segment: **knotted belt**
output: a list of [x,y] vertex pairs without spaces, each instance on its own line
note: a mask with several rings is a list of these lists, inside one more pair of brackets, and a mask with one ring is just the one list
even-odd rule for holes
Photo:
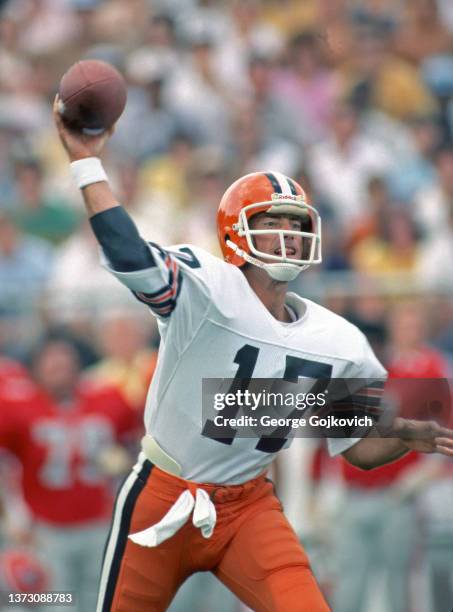
[[157,523],[139,532],[128,536],[135,543],[143,546],[154,547],[173,536],[182,526],[186,524],[192,513],[192,522],[195,527],[200,529],[204,538],[210,538],[213,532],[216,522],[216,509],[207,492],[197,487],[195,500],[190,490],[185,490],[179,497],[162,519]]
[[[186,524],[192,514],[192,522],[195,527],[200,529],[203,538],[211,538],[216,522],[216,509],[207,492],[201,488],[197,488],[194,497],[190,490],[184,490],[162,519],[157,523],[141,531],[128,536],[134,543],[148,547],[155,547],[171,537]],[[179,476],[181,469],[178,463],[165,453],[151,436],[147,435],[142,439],[142,449],[149,460],[158,467],[174,475]]]

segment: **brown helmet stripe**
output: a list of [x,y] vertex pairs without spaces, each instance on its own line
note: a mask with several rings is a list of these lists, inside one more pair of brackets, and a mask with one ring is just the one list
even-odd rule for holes
[[293,195],[297,195],[297,191],[295,182],[291,179],[287,177],[286,177],[291,190],[291,192]]
[[269,172],[270,173],[264,173],[264,174],[268,179],[271,183],[275,193],[282,193],[282,189],[280,184],[275,175]]

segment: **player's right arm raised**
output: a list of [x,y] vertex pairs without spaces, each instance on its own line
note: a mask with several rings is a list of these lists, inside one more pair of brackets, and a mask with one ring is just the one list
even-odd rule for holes
[[147,244],[140,236],[134,222],[124,208],[120,206],[111,189],[99,158],[104,147],[113,130],[107,130],[98,136],[90,136],[68,129],[63,122],[59,112],[59,101],[57,96],[54,103],[53,113],[55,122],[61,142],[67,153],[71,164],[72,172],[81,191],[93,230],[101,246],[113,269],[119,272],[127,272],[149,268],[155,265],[154,258]]
[[99,158],[105,144],[113,130],[107,131],[98,136],[88,136],[67,128],[61,119],[57,96],[54,104],[54,118],[60,139],[69,157],[72,173],[83,197],[93,231],[103,251],[105,267],[133,292],[135,297],[146,304],[154,314],[163,319],[168,318],[175,308],[178,300],[182,281],[181,262],[171,252],[145,240],[141,237],[133,220],[116,199],[109,185],[108,180]]
[[[81,133],[68,129],[65,125],[61,117],[59,110],[59,100],[57,95],[54,102],[53,111],[54,119],[60,139],[71,163],[77,162],[84,159],[93,159],[98,158],[113,130],[107,130],[98,136],[87,136]],[[87,210],[90,217],[94,215],[119,205],[111,190],[106,176],[103,181],[90,184],[82,189],[82,193]]]

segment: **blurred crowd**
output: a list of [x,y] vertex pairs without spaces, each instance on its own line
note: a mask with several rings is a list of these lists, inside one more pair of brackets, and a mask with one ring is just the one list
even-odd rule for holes
[[[194,243],[218,254],[215,215],[223,191],[236,177],[258,170],[278,170],[298,180],[323,218],[323,264],[300,275],[293,288],[346,316],[365,331],[381,359],[401,376],[434,378],[450,375],[453,352],[453,276],[449,265],[453,258],[453,5],[447,0],[121,0],[0,0],[0,373],[9,372],[24,393],[24,379],[52,396],[36,369],[36,347],[49,344],[72,347],[72,357],[66,354],[72,398],[81,380],[99,381],[119,391],[126,411],[139,414],[154,365],[157,334],[152,317],[99,266],[99,254],[52,123],[51,108],[61,75],[78,59],[94,58],[114,63],[128,82],[128,103],[103,158],[116,195],[136,221],[143,236],[161,244]],[[414,535],[416,528],[400,503],[395,531],[406,525],[407,541],[390,538],[402,552],[394,576],[407,575],[421,544]],[[119,429],[108,449],[113,472],[101,462],[104,485],[113,492],[118,475],[136,451],[123,441]],[[321,471],[317,448],[314,452],[313,491],[326,479],[362,491],[362,482],[339,478],[336,466]],[[338,610],[360,612],[363,597],[357,581],[346,590],[357,595],[354,601],[339,593]],[[424,556],[432,565],[449,563],[453,545],[436,555],[434,535]],[[338,562],[343,576],[352,558],[361,559],[347,525],[350,548]],[[453,498],[441,467],[437,473],[446,509]],[[373,541],[366,528],[377,520],[368,506],[361,514],[367,521],[359,540]],[[435,503],[425,501],[419,501],[426,515],[446,527],[446,516],[435,519]],[[57,550],[65,547],[43,528],[39,534]],[[375,502],[381,513],[388,513],[394,498]],[[295,513],[296,527],[304,533],[302,513]],[[404,612],[411,609],[404,596],[404,606],[384,609]],[[283,469],[282,492],[292,472]],[[442,593],[451,576],[440,575]],[[29,538],[28,530],[20,528],[20,538]],[[384,482],[397,483],[399,473]],[[400,497],[414,501],[415,492]],[[100,531],[106,529],[104,509]],[[38,513],[38,523],[50,519]],[[311,499],[301,506],[316,507]]]
[[307,295],[320,293],[332,277],[349,293],[363,292],[362,276],[367,276],[367,293],[410,292],[450,295],[453,283],[447,263],[453,255],[453,54],[453,18],[451,4],[445,0],[281,0],[163,0],[16,0],[2,2],[0,20],[0,350],[21,352],[38,326],[25,316],[38,308],[65,323],[104,312],[110,304],[122,305],[127,299],[97,264],[98,252],[81,210],[80,196],[73,185],[51,121],[51,107],[62,73],[81,57],[103,59],[116,65],[128,82],[128,103],[104,159],[117,195],[136,220],[143,235],[165,245],[189,241],[218,253],[215,226],[216,207],[224,190],[238,176],[255,170],[275,169],[298,179],[322,214],[324,263],[301,278],[297,287]]

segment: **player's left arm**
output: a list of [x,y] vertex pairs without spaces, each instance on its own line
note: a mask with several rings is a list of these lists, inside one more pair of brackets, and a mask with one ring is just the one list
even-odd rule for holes
[[402,457],[412,450],[425,453],[437,453],[453,457],[453,430],[441,425],[433,420],[416,420],[399,417],[393,418],[386,424],[385,416],[387,411],[386,407],[382,403],[383,383],[387,376],[386,371],[376,357],[364,335],[360,333],[356,338],[359,357],[356,361],[354,368],[348,376],[353,384],[363,379],[379,381],[356,391],[349,398],[355,413],[365,411],[373,416],[374,426],[362,437],[340,451],[344,458],[353,465],[365,470],[369,470],[389,463]]
[[405,455],[411,450],[426,453],[439,453],[446,456],[453,457],[453,430],[442,426],[434,421],[418,421],[397,417],[388,431],[388,437],[376,437],[376,432],[372,431],[369,436],[363,438],[341,454],[350,464],[365,470],[369,470],[394,461]]

